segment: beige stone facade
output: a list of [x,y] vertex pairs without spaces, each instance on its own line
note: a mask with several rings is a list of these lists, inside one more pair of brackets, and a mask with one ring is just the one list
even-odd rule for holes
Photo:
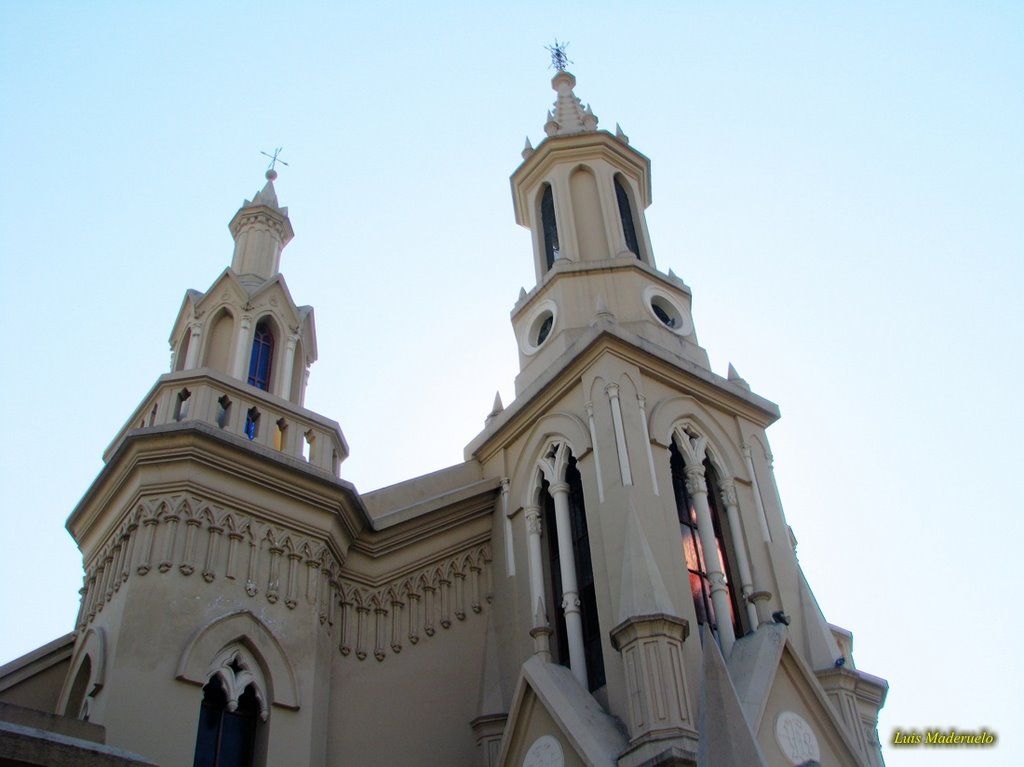
[[[521,359],[513,403],[496,402],[483,431],[468,442],[464,463],[363,495],[342,477],[349,448],[337,423],[303,407],[308,371],[318,354],[313,309],[296,305],[278,268],[293,229],[272,180],[231,219],[235,256],[206,292],[188,291],[172,329],[173,370],[159,378],[106,450],[104,467],[66,523],[82,552],[86,576],[74,633],[0,669],[0,701],[55,714],[28,734],[44,746],[62,716],[102,727],[105,744],[158,764],[367,765],[805,765],[881,766],[876,724],[887,683],[855,668],[849,632],[827,624],[800,569],[775,486],[766,430],[778,417],[777,406],[754,393],[732,368],[726,379],[712,372],[692,324],[690,287],[657,268],[644,213],[651,200],[650,162],[621,133],[598,130],[598,118],[575,96],[573,75],[559,70],[543,143],[527,147],[511,181],[516,220],[532,232],[536,285],[519,296],[510,316]],[[228,747],[204,753],[203,720],[218,745],[244,713],[251,754],[233,762]]]

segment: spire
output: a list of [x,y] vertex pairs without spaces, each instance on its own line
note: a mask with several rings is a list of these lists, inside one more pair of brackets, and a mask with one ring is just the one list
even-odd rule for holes
[[553,110],[549,111],[544,130],[549,137],[597,131],[598,119],[588,104],[585,108],[573,90],[577,80],[569,71],[559,70],[552,79],[552,87],[557,94]]
[[262,283],[272,278],[279,270],[281,250],[295,236],[288,215],[288,209],[279,205],[273,182],[278,174],[271,168],[265,175],[267,181],[261,190],[250,200],[245,200],[242,206],[229,223],[229,228],[235,240],[235,247],[232,263],[232,270],[240,276],[252,276]]

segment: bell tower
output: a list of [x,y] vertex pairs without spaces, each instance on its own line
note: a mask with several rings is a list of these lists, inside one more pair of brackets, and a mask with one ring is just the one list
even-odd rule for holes
[[207,368],[239,380],[299,405],[303,404],[309,367],[317,358],[314,316],[312,306],[296,306],[279,271],[282,250],[294,235],[287,208],[279,205],[274,186],[276,171],[268,170],[264,187],[251,200],[246,200],[230,221],[229,227],[235,243],[231,265],[205,293],[192,290],[187,292],[169,340],[173,351],[173,371],[186,371]]
[[598,129],[598,119],[589,105],[584,106],[574,92],[576,78],[561,68],[551,80],[557,96],[544,124],[546,139],[535,149],[527,138],[522,163],[510,177],[516,222],[531,230],[537,285],[528,294],[524,289],[511,315],[519,349],[521,371],[516,382],[517,394],[551,366],[597,318],[619,323],[654,344],[663,345],[706,368],[708,364],[706,352],[698,345],[690,313],[691,293],[675,275],[658,273],[644,212],[651,203],[650,160],[630,146],[628,137],[617,125],[615,135]]
[[[628,727],[628,739],[615,748],[619,767],[659,764],[776,765],[800,752],[776,732],[776,721],[795,722],[822,742],[820,763],[878,766],[880,757],[874,725],[885,682],[869,675],[839,676],[852,662],[841,647],[842,631],[827,624],[801,572],[774,481],[766,430],[779,416],[777,405],[755,394],[730,364],[726,376],[714,372],[694,330],[691,289],[675,274],[658,270],[645,216],[651,196],[651,164],[617,125],[614,133],[598,129],[598,117],[575,94],[576,78],[565,70],[563,57],[551,82],[557,98],[544,123],[545,138],[536,148],[528,140],[510,181],[516,222],[531,230],[536,285],[521,292],[510,314],[521,361],[513,401],[505,408],[497,399],[483,430],[466,448],[504,488],[494,535],[508,575],[495,601],[519,642],[504,645],[506,665],[520,672],[495,765],[532,763],[531,754],[589,738],[615,740],[615,719]],[[590,734],[573,733],[571,723],[547,730],[534,716],[535,704],[572,688],[573,709],[593,711]],[[814,704],[796,706],[794,694]]]
[[338,475],[349,448],[337,423],[303,407],[308,367],[317,357],[313,308],[296,305],[279,270],[282,247],[294,236],[287,209],[278,204],[272,169],[263,188],[232,217],[229,227],[235,243],[231,263],[206,291],[188,290],[171,331],[172,371],[159,377],[105,452],[103,469],[65,523],[82,552],[85,574],[71,665],[58,701],[58,712],[104,725],[110,740],[163,764],[215,764],[215,754],[228,749],[246,764],[322,764],[325,760],[333,642],[328,637],[336,606],[337,580],[352,541],[369,523],[355,489]]

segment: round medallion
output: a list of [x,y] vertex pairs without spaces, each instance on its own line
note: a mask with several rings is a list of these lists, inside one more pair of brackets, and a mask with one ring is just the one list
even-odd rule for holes
[[780,749],[793,765],[803,765],[809,762],[818,763],[820,759],[820,751],[818,743],[813,731],[808,723],[800,716],[794,712],[784,711],[778,715],[775,725],[775,736]]
[[564,756],[562,748],[558,740],[550,735],[543,735],[536,740],[529,749],[523,761],[523,767],[564,767]]

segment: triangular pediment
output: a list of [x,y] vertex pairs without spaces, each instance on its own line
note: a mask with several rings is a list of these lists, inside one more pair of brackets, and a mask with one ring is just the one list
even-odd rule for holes
[[[567,668],[543,661],[535,656],[523,664],[504,733],[497,763],[498,767],[515,767],[559,763],[569,767],[615,767],[620,753],[627,747],[627,738],[616,722],[579,683]],[[548,762],[544,759],[561,753],[561,761]]]
[[783,625],[761,627],[735,644],[728,663],[729,671],[746,719],[768,764],[783,767],[813,763],[843,767],[861,767],[865,764],[855,745],[811,670],[794,650]]

